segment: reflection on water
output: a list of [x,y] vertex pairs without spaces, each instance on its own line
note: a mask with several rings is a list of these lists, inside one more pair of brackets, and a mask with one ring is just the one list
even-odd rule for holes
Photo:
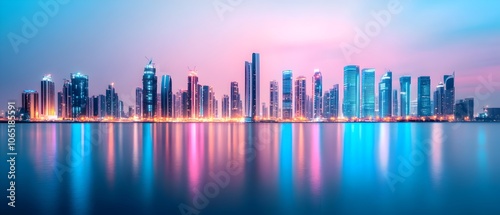
[[[18,211],[27,214],[93,214],[110,212],[128,214],[180,214],[179,205],[183,204],[202,214],[220,213],[247,214],[381,213],[476,212],[500,212],[497,202],[500,197],[500,149],[500,124],[440,124],[420,123],[378,124],[374,123],[326,124],[301,123],[293,124],[190,123],[164,124],[133,123],[127,124],[46,124],[18,124],[19,159],[18,164]],[[239,171],[229,174],[231,168]],[[220,175],[227,172],[227,178]]]

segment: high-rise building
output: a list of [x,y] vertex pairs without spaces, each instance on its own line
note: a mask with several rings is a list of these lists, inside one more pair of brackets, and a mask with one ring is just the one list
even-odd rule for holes
[[444,88],[445,86],[444,93],[444,98],[443,107],[444,105],[443,115],[449,116],[453,116],[455,112],[454,110],[455,108],[455,73],[451,74],[453,75],[445,75],[444,78]]
[[136,96],[136,100],[135,113],[138,118],[142,118],[143,114],[142,115],[143,96],[143,92],[142,88],[138,87],[137,86],[135,94]]
[[307,104],[306,83],[306,77],[302,76],[299,76],[295,82],[295,117],[298,118],[307,118]]
[[253,53],[252,56],[252,100],[251,98],[252,104],[252,119],[255,120],[257,116],[259,119],[262,115],[261,116],[261,111],[259,106],[260,102],[260,55],[257,53]]
[[201,98],[200,112],[201,114],[199,115],[203,118],[210,118],[211,114],[210,113],[211,108],[210,107],[210,87],[205,85],[206,86],[202,86],[200,94]]
[[222,118],[226,119],[230,117],[230,111],[228,110],[230,110],[229,106],[230,108],[229,96],[227,95],[223,95],[222,104]]
[[173,118],[173,97],[172,84],[172,80],[171,76],[167,75],[163,75],[162,77],[161,94],[161,116],[165,118]]
[[142,98],[143,102],[142,108],[143,118],[148,119],[152,119],[156,116],[157,110],[157,82],[156,69],[151,59],[145,67],[143,76],[142,80],[143,84],[142,90],[143,96]]
[[457,101],[455,111],[455,120],[460,121],[470,121],[474,120],[474,98],[465,98],[467,99]]
[[64,79],[63,88],[62,88],[60,100],[58,105],[60,110],[60,114],[59,112],[60,117],[64,119],[68,118],[72,118],[72,103],[71,98],[72,94],[71,89],[72,91],[71,81],[66,79]]
[[402,117],[406,117],[411,116],[411,76],[404,76],[400,77],[400,89],[401,115]]
[[230,109],[230,117],[233,118],[241,118],[240,102],[241,100],[239,90],[239,86],[237,82],[231,82],[230,95],[230,102],[231,100]]
[[370,68],[368,69],[363,69],[362,72],[362,89],[361,96],[362,100],[361,105],[362,103],[361,114],[361,118],[374,118],[375,116],[375,69]]
[[445,114],[445,87],[443,82],[441,82],[436,88],[436,89],[434,92],[434,105],[433,103],[434,111],[434,115],[440,116],[444,116]]
[[[286,70],[282,72],[283,84],[283,90],[282,101],[283,99],[282,108],[282,118],[286,120],[290,120],[293,119],[293,105],[292,107],[293,101],[293,72],[290,70]],[[297,99],[296,102],[297,104]]]
[[422,76],[418,78],[418,93],[417,116],[420,117],[424,117],[431,116],[432,113],[431,108],[431,92],[430,88],[431,84],[431,80],[429,76]]
[[251,117],[252,113],[251,112],[252,105],[251,107],[252,101],[251,103],[252,91],[252,63],[247,61],[245,63],[245,117]]
[[106,116],[108,117],[115,118],[119,118],[120,113],[119,110],[119,99],[114,87],[114,83],[111,83],[106,90]]
[[266,119],[269,118],[269,111],[266,103],[264,101],[262,104],[262,110],[261,108],[262,112],[262,118]]
[[399,115],[399,109],[398,96],[398,92],[395,88],[393,91],[393,99],[392,97],[393,105],[393,110],[392,112],[394,117],[400,116]]
[[181,98],[182,102],[182,117],[185,118],[190,118],[191,116],[190,107],[190,95],[188,91],[183,89]]
[[63,107],[64,109],[63,105],[63,101],[64,97],[63,98],[63,94],[61,91],[57,93],[57,99],[58,109],[57,116],[58,118],[62,118],[63,116],[63,110],[64,112]]
[[72,118],[75,118],[86,117],[88,113],[87,111],[88,97],[89,93],[88,88],[88,76],[80,73],[72,73],[71,76],[71,84],[72,90],[71,88],[72,97],[71,95],[72,109]]
[[189,118],[194,118],[198,117],[199,113],[199,95],[198,78],[197,74],[195,71],[191,71],[188,77],[188,83],[187,87],[188,101],[186,108],[187,113]]
[[182,94],[182,90],[179,90],[175,95],[175,118],[183,118],[183,111]]
[[22,94],[22,112],[24,115],[23,119],[29,120],[34,119],[38,119],[39,117],[39,109],[38,111],[39,103],[39,95],[37,91],[33,90],[25,90]]
[[359,84],[360,80],[359,77],[360,73],[359,66],[355,65],[349,65],[344,67],[344,87],[343,108],[343,113],[344,117],[351,118],[355,117],[357,118],[359,117],[360,101],[360,89]]
[[55,108],[55,87],[54,83],[50,74],[44,76],[41,82],[41,99],[40,114],[45,117],[52,117],[56,115]]
[[105,117],[106,115],[106,96],[102,95],[97,95],[99,96],[94,96],[90,99],[94,101],[92,102],[93,106],[93,110],[92,117],[94,118],[101,119]]
[[339,86],[340,85],[336,84],[332,88],[327,91],[325,91],[324,108],[324,117],[327,118],[333,118],[331,117],[337,118],[339,115]]
[[322,75],[320,71],[319,70],[315,70],[315,72],[312,78],[313,94],[313,106],[312,108],[313,116],[312,118],[318,119],[322,117],[322,110],[323,106],[322,101]]
[[270,114],[269,114],[271,119],[275,119],[279,118],[278,112],[279,106],[279,89],[278,82],[275,80],[274,80],[270,82],[270,101],[269,106],[270,110]]
[[157,100],[156,107],[156,111],[155,116],[157,116],[161,117],[162,110],[161,107],[161,92],[159,93],[157,93],[156,102]]
[[382,76],[381,81],[379,84],[379,109],[380,117],[382,118],[387,117],[391,117],[392,115],[392,72],[388,71]]

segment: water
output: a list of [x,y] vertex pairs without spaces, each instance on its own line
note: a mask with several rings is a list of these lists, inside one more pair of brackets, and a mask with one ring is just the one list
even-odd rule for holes
[[[500,214],[500,124],[477,123],[467,124],[434,123],[362,124],[227,124],[223,123],[133,124],[46,124],[17,124],[18,148],[16,202],[16,210],[8,209],[4,198],[1,210],[13,214],[180,214],[181,211],[206,214],[364,214],[483,213]],[[6,139],[6,124],[0,124],[2,141]],[[1,176],[1,186],[7,188],[6,177]],[[7,174],[7,162],[1,162],[1,168]],[[6,141],[2,142],[2,153],[5,157]]]

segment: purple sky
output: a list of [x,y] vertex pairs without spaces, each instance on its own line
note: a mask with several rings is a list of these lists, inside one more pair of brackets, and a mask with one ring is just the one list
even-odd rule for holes
[[[40,90],[40,81],[45,73],[53,74],[57,92],[61,89],[63,78],[69,78],[70,73],[79,71],[90,76],[90,95],[104,94],[107,85],[113,81],[121,98],[128,105],[133,105],[135,86],[140,86],[143,70],[147,62],[145,56],[153,58],[156,63],[158,76],[167,74],[172,76],[175,90],[187,88],[188,67],[197,69],[201,84],[213,86],[219,102],[223,94],[229,94],[230,81],[239,81],[241,93],[244,85],[244,61],[250,61],[252,52],[261,53],[261,102],[269,102],[269,82],[274,79],[278,80],[281,88],[281,71],[290,69],[294,71],[294,78],[302,75],[311,79],[315,69],[321,69],[325,90],[335,84],[343,84],[343,67],[348,64],[356,64],[363,68],[376,68],[377,83],[386,70],[392,70],[394,78],[393,84],[399,91],[399,75],[412,75],[412,98],[416,99],[417,76],[430,75],[434,87],[442,81],[442,76],[456,71],[457,98],[476,97],[476,112],[484,105],[500,106],[500,79],[500,14],[498,10],[500,3],[493,1],[365,1],[311,0],[267,1],[263,0],[241,1],[214,0],[152,1],[70,1],[65,4],[58,4],[59,8],[40,26],[35,34],[24,43],[13,45],[10,39],[14,34],[23,37],[23,16],[32,21],[34,16],[44,21],[40,13],[45,10],[38,3],[52,2],[50,0],[30,1],[7,0],[0,3],[0,35],[4,35],[0,41],[0,68],[3,78],[0,90],[0,109],[5,109],[7,100],[16,99],[19,103],[21,92],[26,89]],[[356,47],[357,29],[369,34],[367,43]],[[379,22],[372,14],[392,10],[388,23]],[[357,53],[346,57],[340,47],[348,44],[356,48]],[[482,83],[480,79],[489,80],[489,76],[495,84]],[[309,93],[312,86],[308,80]]]

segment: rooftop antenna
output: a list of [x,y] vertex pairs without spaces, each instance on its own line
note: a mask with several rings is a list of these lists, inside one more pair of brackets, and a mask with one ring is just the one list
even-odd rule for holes
[[149,64],[152,64],[152,59],[153,61],[152,57],[151,59],[146,56],[145,57],[149,62]]

